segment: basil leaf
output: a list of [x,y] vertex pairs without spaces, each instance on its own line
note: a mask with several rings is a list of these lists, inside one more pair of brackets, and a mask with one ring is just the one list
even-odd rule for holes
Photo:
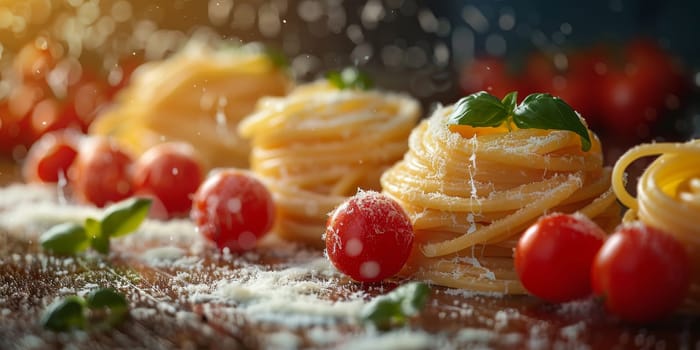
[[111,326],[114,326],[122,322],[126,317],[128,313],[128,302],[124,296],[113,288],[93,289],[86,297],[87,306],[91,309],[108,309],[107,323]]
[[86,324],[85,309],[84,300],[77,296],[70,296],[64,299],[56,301],[48,306],[42,317],[40,322],[44,328],[55,331],[68,331],[74,329],[84,329]]
[[82,225],[75,223],[64,223],[52,227],[40,236],[40,243],[43,248],[58,254],[71,255],[87,249],[89,242],[87,234]]
[[430,289],[427,284],[420,282],[412,282],[398,287],[389,293],[375,298],[362,309],[360,313],[360,317],[363,322],[371,324],[379,329],[387,329],[396,326],[400,326],[405,324],[409,317],[416,315],[422,310],[426,303],[430,293]]
[[110,242],[109,237],[103,235],[99,235],[94,237],[90,240],[90,246],[96,251],[102,254],[108,254],[110,249]]
[[508,112],[508,114],[512,114],[517,104],[517,95],[518,95],[517,91],[515,91],[508,93],[501,101],[502,103],[505,107]]
[[287,57],[282,51],[268,47],[263,50],[265,54],[272,63],[277,67],[281,68],[285,68],[289,67],[289,62]]
[[287,57],[282,51],[259,42],[252,42],[244,45],[232,44],[223,44],[221,50],[240,51],[253,54],[260,54],[264,55],[277,67],[281,68],[285,68],[289,67],[289,63]]
[[404,318],[401,311],[401,306],[396,301],[379,297],[374,299],[361,310],[360,317],[365,323],[371,324],[377,328],[383,330],[388,329],[395,325],[403,323]]
[[348,67],[339,72],[335,71],[328,72],[326,75],[326,79],[333,85],[339,89],[349,89],[368,90],[372,88],[374,84],[371,78],[366,74],[354,67]]
[[135,231],[146,217],[151,204],[151,200],[147,198],[134,197],[115,204],[109,207],[104,217],[101,221],[101,235],[106,238],[113,237],[117,237],[125,235]]
[[101,222],[93,218],[87,218],[84,223],[84,227],[88,236],[88,237],[92,238],[103,235],[102,234],[101,229]]
[[126,310],[128,307],[128,302],[124,296],[113,288],[102,288],[91,290],[86,297],[87,306],[92,309],[101,308],[108,308],[115,311]]
[[405,285],[400,294],[401,306],[404,315],[409,316],[417,315],[424,307],[430,294],[430,289],[428,285],[424,283],[417,283],[416,282]]
[[506,107],[500,100],[484,91],[481,91],[462,98],[456,103],[452,112],[448,120],[448,124],[470,125],[476,127],[496,127],[502,124],[506,120],[509,115],[509,111]]
[[571,131],[579,135],[581,139],[582,149],[587,152],[591,147],[591,142],[587,128],[581,121],[577,114],[568,104],[558,97],[554,97],[548,94],[538,93],[527,96],[517,108],[513,112],[513,121],[521,129],[529,128],[548,129],[566,130]]

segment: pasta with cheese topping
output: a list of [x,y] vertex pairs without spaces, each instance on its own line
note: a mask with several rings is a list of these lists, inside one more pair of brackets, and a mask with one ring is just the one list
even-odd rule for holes
[[248,167],[250,147],[248,142],[237,134],[237,123],[254,109],[259,97],[285,95],[293,84],[286,71],[275,64],[271,58],[260,50],[250,50],[245,47],[234,49],[215,49],[193,42],[180,52],[163,61],[151,62],[140,67],[131,84],[120,96],[117,106],[101,115],[91,128],[90,133],[113,136],[138,155],[157,143],[168,141],[183,141],[191,143],[198,151],[207,168],[232,166],[242,168]]
[[381,184],[384,192],[398,201],[411,217],[416,235],[416,246],[403,273],[441,285],[478,291],[518,294],[524,292],[513,266],[513,249],[521,233],[542,215],[549,212],[580,212],[592,218],[608,231],[619,223],[619,208],[610,187],[610,169],[603,166],[600,141],[590,132],[593,146],[589,152],[582,152],[579,136],[572,132],[557,130],[479,127],[448,125],[448,118],[454,106],[442,107],[414,129],[409,140],[409,149],[402,160],[382,175]]
[[323,246],[321,236],[324,231],[328,213],[359,189],[380,189],[379,178],[383,171],[401,158],[407,148],[407,137],[420,116],[420,104],[415,100],[405,95],[374,90],[339,89],[324,79],[296,87],[288,96],[281,98],[268,97],[261,100],[256,111],[241,122],[239,128],[241,134],[252,140],[251,169],[261,177],[273,194],[277,207],[276,227],[272,230],[284,238]]
[[[700,227],[697,222],[700,215],[700,139],[683,143],[654,143],[638,145],[629,150],[618,159],[614,167],[612,180],[613,188],[620,201],[629,208],[622,220],[626,222],[639,220],[645,224],[659,229],[674,236],[686,247],[691,263],[691,284],[687,304],[696,310],[700,310]],[[630,195],[625,186],[625,171],[635,160],[650,156],[659,156],[643,172],[637,183],[637,199]]]

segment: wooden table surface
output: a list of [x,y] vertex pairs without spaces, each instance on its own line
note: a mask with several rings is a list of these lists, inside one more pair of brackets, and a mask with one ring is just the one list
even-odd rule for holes
[[[187,228],[188,222],[168,223],[149,222],[139,232],[114,242],[112,251],[107,257],[89,253],[79,257],[56,257],[44,254],[35,240],[48,221],[34,225],[17,215],[1,215],[33,207],[40,213],[43,201],[53,198],[52,191],[15,184],[17,171],[4,165],[0,170],[3,187],[0,191],[0,349],[62,348],[68,345],[86,349],[115,348],[146,349],[195,348],[227,349],[290,348],[458,348],[609,349],[613,348],[700,349],[700,318],[681,313],[656,324],[643,326],[626,324],[608,316],[593,299],[557,305],[546,304],[530,296],[488,296],[434,286],[426,310],[407,325],[387,332],[381,332],[360,324],[352,313],[355,301],[360,304],[394,287],[398,281],[367,285],[350,282],[327,266],[321,251],[270,238],[254,252],[239,256],[222,254],[196,234],[168,234],[169,227]],[[117,328],[101,332],[54,333],[41,328],[38,321],[46,305],[61,296],[82,293],[97,286],[112,286],[125,293],[130,303],[130,317]],[[250,270],[276,277],[280,290],[263,292],[290,292],[288,305],[311,296],[322,307],[334,301],[344,302],[337,307],[348,307],[349,314],[328,315],[313,308],[296,309],[280,305],[279,314],[270,308],[271,300],[260,299],[250,303],[234,302],[219,294],[223,281],[253,290],[254,280]],[[161,259],[144,259],[145,254],[163,247],[183,253]],[[81,208],[66,204],[70,215],[81,215]],[[27,200],[11,198],[18,192],[27,192]],[[156,227],[163,232],[155,234],[143,231]],[[295,273],[287,282],[282,271]],[[44,219],[47,214],[35,214]]]

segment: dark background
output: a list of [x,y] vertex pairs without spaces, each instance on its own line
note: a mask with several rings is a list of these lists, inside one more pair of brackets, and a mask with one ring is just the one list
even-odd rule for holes
[[[646,37],[656,42],[682,65],[684,78],[691,90],[683,97],[682,108],[673,112],[663,132],[650,136],[665,139],[685,139],[699,135],[696,79],[700,81],[700,45],[696,44],[699,31],[700,2],[691,0],[672,0],[662,1],[638,0],[555,1],[551,0],[513,1],[483,0],[463,1],[373,0],[351,1],[327,0],[203,0],[147,1],[130,0],[131,18],[115,24],[113,33],[102,44],[92,47],[84,44],[78,54],[84,63],[109,68],[126,55],[158,60],[176,50],[191,36],[218,37],[236,44],[259,41],[281,50],[289,59],[297,80],[306,81],[316,78],[327,70],[356,65],[369,72],[381,88],[408,92],[422,101],[428,110],[437,103],[450,104],[466,93],[460,88],[459,80],[462,69],[476,57],[486,54],[502,57],[511,66],[520,67],[532,51],[554,52],[574,49],[602,43],[611,47],[620,46],[635,38]],[[25,29],[15,32],[0,28],[0,42],[3,46],[2,61],[8,62],[20,47],[40,35],[50,35],[66,41],[65,18],[84,16],[84,7],[91,1],[42,0],[50,4],[50,14],[47,18],[29,20]],[[159,32],[169,39],[137,43],[130,39],[143,30],[145,22],[152,32]],[[16,13],[27,13],[22,4],[43,1],[32,0],[28,2],[5,0],[0,6]],[[100,17],[110,15],[114,5],[125,0],[104,0],[99,2]],[[82,25],[83,29],[95,27],[96,20]],[[153,45],[166,45],[163,49],[153,50]]]

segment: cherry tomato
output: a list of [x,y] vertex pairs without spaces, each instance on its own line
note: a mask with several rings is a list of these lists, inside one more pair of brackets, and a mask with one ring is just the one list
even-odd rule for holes
[[602,95],[601,106],[603,110],[604,124],[611,132],[627,139],[636,140],[647,138],[650,134],[650,127],[657,119],[660,105],[656,102],[658,92],[656,87],[641,82],[646,80],[637,73],[629,73],[622,71],[614,71],[609,73],[602,88],[606,93]]
[[542,217],[534,224],[526,230],[519,240],[515,252],[515,269],[524,287],[532,294],[542,299],[552,302],[564,302],[583,298],[591,294],[590,270],[594,257],[604,242],[605,232],[587,217],[579,214],[569,214],[555,213]]
[[30,128],[27,132],[27,138],[30,144],[39,139],[45,134],[54,131],[64,129],[72,129],[80,131],[84,131],[81,121],[69,114],[65,113],[66,106],[62,104],[54,98],[46,98],[35,105],[29,117],[29,122]]
[[564,62],[559,68],[555,63],[556,57],[552,57],[539,52],[534,52],[528,56],[525,68],[524,77],[529,87],[525,93],[548,93],[565,101],[584,117],[587,121],[593,121],[596,114],[595,92],[597,83],[591,69],[583,66],[583,62],[571,65],[562,52],[560,57]]
[[79,81],[69,87],[68,97],[63,112],[62,119],[68,121],[76,121],[85,133],[100,111],[109,102],[109,98],[106,83],[93,75],[86,70],[84,70]]
[[198,231],[208,239],[214,242],[221,249],[227,248],[234,252],[240,252],[253,249],[259,240],[271,229],[274,222],[275,208],[271,194],[262,182],[251,173],[242,170],[230,169],[225,169],[210,175],[202,184],[194,195],[191,217],[197,225]]
[[48,96],[48,91],[40,84],[31,82],[29,83],[23,83],[13,87],[13,88],[7,99],[7,107],[10,113],[17,117],[23,118],[30,115],[36,104]]
[[68,170],[75,159],[77,155],[77,149],[81,135],[72,130],[62,130],[45,134],[37,142],[33,144],[28,153],[23,166],[23,175],[26,182],[36,182],[55,183],[62,179],[66,180]]
[[150,192],[144,190],[140,191],[136,190],[134,193],[133,197],[146,198],[151,200],[151,203],[148,214],[147,216],[151,219],[159,220],[164,221],[170,218],[168,211],[162,201],[154,194]]
[[607,309],[612,313],[627,321],[643,323],[657,320],[669,315],[679,306],[689,289],[690,277],[690,263],[685,249],[675,238],[659,230],[640,223],[636,223],[623,226],[610,236],[597,255],[592,266],[591,277],[594,293],[603,298]]
[[91,203],[101,208],[109,203],[119,201],[127,198],[132,194],[131,169],[133,162],[133,157],[113,140],[106,137],[93,136],[83,140],[80,144],[77,157],[69,170],[68,179],[74,194],[79,201],[86,203]]
[[203,167],[197,157],[195,149],[189,144],[180,142],[159,144],[149,149],[136,160],[133,173],[133,185],[136,192],[151,192],[160,199],[169,213],[174,214],[187,213],[192,206],[192,196],[197,190],[203,179]]
[[600,102],[601,114],[604,118],[605,126],[618,137],[625,137],[633,141],[644,139],[651,135],[653,127],[666,110],[665,101],[670,97],[680,94],[678,69],[674,64],[670,56],[657,45],[648,40],[636,40],[629,43],[623,50],[621,64],[614,65],[603,82],[601,89]]
[[372,191],[363,191],[348,199],[333,211],[328,221],[325,233],[325,240],[327,256],[335,267],[353,279],[360,282],[376,282],[392,276],[399,272],[406,262],[413,246],[414,236],[412,224],[408,216],[398,203],[385,195]]
[[23,46],[13,60],[12,67],[22,80],[38,80],[43,79],[46,75],[56,64],[56,59],[51,52],[52,45],[56,44],[45,37],[38,37],[33,41]]
[[[599,103],[601,88],[600,88],[608,73],[610,64],[609,53],[609,48],[599,45],[594,46],[572,52],[568,57],[569,63],[569,69],[566,75],[569,79],[567,84],[572,91],[561,93],[563,99],[569,98],[573,103],[577,104],[576,109],[586,120],[588,125],[595,130],[602,130],[603,124],[600,117],[601,113]],[[576,93],[577,88],[580,91]],[[577,97],[571,97],[572,94]]]
[[129,85],[133,74],[145,61],[140,54],[123,58],[119,63],[107,71],[107,81],[108,83],[107,94],[111,99],[124,88]]
[[460,77],[460,84],[463,91],[467,94],[481,91],[485,91],[499,98],[503,98],[508,93],[521,90],[521,83],[516,77],[510,74],[506,65],[503,59],[496,57],[486,56],[488,57],[479,57],[465,67],[462,71]]
[[659,96],[659,102],[663,101],[667,96],[665,94],[672,94],[679,93],[683,86],[683,67],[671,54],[660,46],[657,42],[647,38],[642,37],[630,41],[625,48],[625,54],[628,61],[637,66],[636,69],[640,70],[645,74],[650,74],[647,78],[659,84],[659,88],[661,92]]
[[17,146],[23,146],[25,143],[25,134],[27,119],[23,116],[19,116],[12,112],[6,102],[0,104],[0,155],[5,155],[12,156]]
[[42,85],[36,82],[25,82],[12,87],[12,89],[6,100],[3,101],[0,107],[0,153],[11,155],[18,161],[23,158],[27,148],[36,140],[32,131],[31,122],[31,117],[33,110],[38,103],[47,96],[48,92]]

